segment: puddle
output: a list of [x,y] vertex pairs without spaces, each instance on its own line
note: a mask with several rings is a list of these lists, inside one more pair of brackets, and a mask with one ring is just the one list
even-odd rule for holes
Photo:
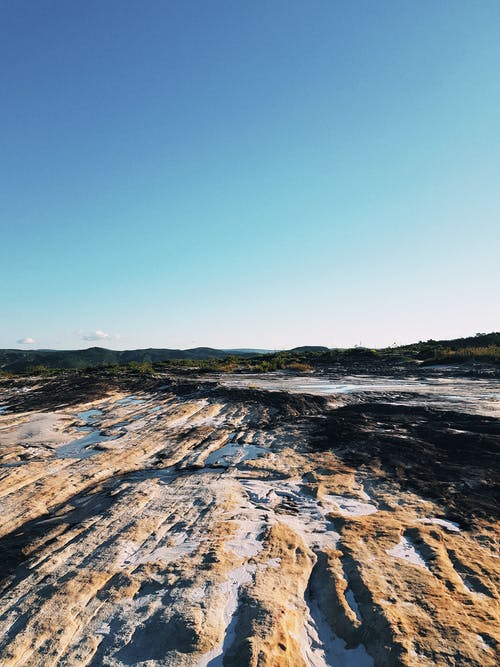
[[397,400],[406,405],[420,405],[424,402],[438,409],[460,409],[467,412],[495,416],[500,415],[500,405],[497,381],[490,379],[478,379],[446,377],[431,377],[427,378],[407,377],[397,380],[389,376],[375,376],[357,375],[347,376],[340,381],[336,378],[325,378],[293,376],[279,372],[270,373],[265,376],[249,374],[230,375],[216,379],[223,385],[229,387],[254,387],[259,389],[275,391],[285,391],[293,393],[307,393],[328,396],[352,396],[358,394],[375,393],[406,394]]
[[58,447],[55,451],[57,458],[72,458],[79,459],[88,458],[98,453],[98,450],[93,449],[93,445],[113,439],[113,436],[107,436],[101,435],[99,431],[96,430],[81,438],[74,440],[67,444]]
[[56,457],[61,459],[70,458],[81,459],[88,458],[98,453],[98,450],[94,449],[93,445],[113,439],[114,436],[105,435],[101,434],[100,430],[93,426],[104,413],[98,409],[90,409],[85,411],[80,412],[76,415],[78,419],[85,422],[85,426],[76,428],[80,432],[87,432],[86,436],[73,440],[66,444],[59,446],[55,451]]
[[107,427],[107,430],[114,430],[123,428],[129,425],[130,424],[130,420],[126,420],[128,421],[124,421],[118,422]]
[[145,399],[141,399],[134,395],[132,395],[127,397],[120,399],[115,402],[115,404],[120,406],[137,405],[141,404],[145,402]]
[[80,420],[85,422],[90,425],[94,423],[97,419],[103,415],[102,410],[93,408],[95,409],[91,409],[77,413],[76,417]]
[[209,454],[205,461],[205,465],[210,466],[217,465],[226,466],[239,464],[249,460],[254,460],[262,453],[268,453],[269,450],[259,446],[248,444],[240,444],[231,440],[232,435],[229,442],[225,446]]

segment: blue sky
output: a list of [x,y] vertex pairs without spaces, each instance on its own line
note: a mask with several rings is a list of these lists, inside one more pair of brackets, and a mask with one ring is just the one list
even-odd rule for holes
[[458,336],[499,329],[500,167],[500,4],[496,1],[312,1],[121,1],[5,0],[0,5],[0,347],[80,348],[97,344],[115,348],[216,346],[284,348],[302,344],[378,346],[421,339]]

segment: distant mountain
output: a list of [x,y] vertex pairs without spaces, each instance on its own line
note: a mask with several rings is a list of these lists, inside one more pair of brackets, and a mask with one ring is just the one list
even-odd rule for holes
[[[0,350],[0,370],[15,372],[22,372],[33,367],[42,366],[52,369],[79,369],[93,367],[126,364],[133,362],[148,362],[152,363],[173,360],[191,360],[224,359],[229,356],[250,357],[273,355],[274,351],[258,349],[218,349],[207,347],[199,347],[185,350],[152,348],[135,350],[117,351],[99,347],[93,347],[88,349],[63,351],[55,350],[30,350],[8,349]],[[465,351],[475,357],[498,359],[500,354],[500,333],[496,332],[463,338],[437,341],[433,339],[395,348],[387,348],[376,353],[372,350],[361,348],[354,348],[350,350],[331,349],[320,346],[300,346],[279,354],[286,353],[301,361],[313,363],[326,362],[340,356],[353,355],[357,358],[401,354],[411,358],[426,360],[446,356],[452,361],[459,358],[458,353]]]
[[319,354],[320,353],[329,352],[329,348],[322,346],[301,346],[293,348],[289,352]]
[[235,349],[228,349],[223,351],[233,355],[245,355],[252,354],[250,355],[258,354],[256,355],[267,354],[271,354],[277,351],[275,350],[264,349],[242,348],[237,348]]
[[[28,350],[8,349],[0,350],[0,369],[13,372],[23,371],[31,367],[40,366],[56,369],[77,369],[89,367],[122,364],[133,362],[158,362],[176,359],[202,360],[212,358],[223,359],[237,352],[204,347],[200,347],[186,350],[166,349],[157,349],[153,348],[136,350],[116,351],[98,347],[93,347],[88,349],[63,351],[53,350]],[[256,353],[252,351],[239,351],[238,356],[251,356]]]

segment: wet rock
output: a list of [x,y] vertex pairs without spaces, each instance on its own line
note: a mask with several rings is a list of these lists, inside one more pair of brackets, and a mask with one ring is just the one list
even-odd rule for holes
[[[498,639],[498,572],[495,491],[500,430],[496,419],[477,413],[419,404],[417,395],[357,392],[340,402],[324,396],[227,386],[203,379],[111,377],[98,373],[65,376],[8,387],[9,410],[0,415],[0,499],[3,519],[0,528],[0,663],[5,666],[108,665],[112,667],[134,664],[182,666],[249,665],[261,666],[347,665],[384,667],[453,664],[493,667]],[[59,456],[62,448],[94,430],[108,439],[85,453],[76,447],[70,459]],[[404,368],[394,374],[404,379]]]

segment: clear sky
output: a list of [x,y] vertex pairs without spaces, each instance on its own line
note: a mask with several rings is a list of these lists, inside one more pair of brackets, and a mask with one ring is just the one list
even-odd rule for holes
[[453,337],[500,329],[500,2],[496,0],[341,1],[155,0],[1,0],[0,11],[0,347],[79,348],[97,344],[115,348],[195,346],[281,348],[304,344],[377,346],[429,338]]

